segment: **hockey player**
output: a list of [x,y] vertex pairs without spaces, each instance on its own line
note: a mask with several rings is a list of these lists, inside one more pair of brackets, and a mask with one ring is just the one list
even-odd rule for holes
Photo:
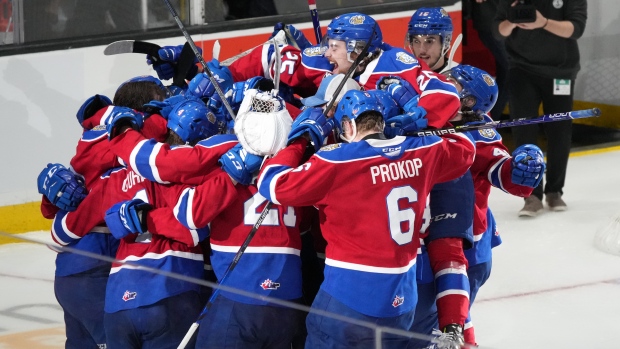
[[[167,93],[159,80],[149,77],[137,77],[124,82],[117,90],[114,97],[114,105],[106,96],[96,95],[85,101],[76,114],[78,121],[84,130],[71,163],[72,167],[68,169],[59,164],[50,164],[41,173],[38,180],[39,190],[44,195],[41,206],[42,215],[49,219],[53,219],[58,210],[73,211],[84,198],[87,191],[101,174],[110,168],[117,165],[116,157],[109,152],[105,122],[116,106],[125,106],[141,109],[143,104],[152,99],[163,99]],[[57,300],[63,309],[66,332],[66,348],[95,348],[106,345],[103,322],[103,312],[106,286],[111,264],[74,253],[60,252],[56,258],[54,289]],[[106,226],[94,226],[85,237],[70,243],[69,247],[114,258],[119,242],[108,233]],[[144,132],[150,137],[162,137],[165,133],[165,119],[154,115],[145,122]]]
[[[323,77],[329,74],[346,73],[362,50],[366,43],[370,42],[368,54],[355,72],[354,77],[365,90],[375,89],[380,78],[386,75],[398,76],[409,82],[416,90],[420,97],[416,109],[406,110],[420,118],[427,118],[429,126],[437,128],[443,126],[458,110],[459,102],[453,85],[446,82],[444,77],[425,70],[425,63],[421,63],[403,49],[393,47],[383,42],[381,30],[373,17],[360,13],[348,13],[335,17],[328,26],[326,34],[321,45],[307,48],[302,51],[288,45],[281,47],[281,81],[292,88],[295,93],[302,97],[314,95]],[[274,47],[268,42],[263,45],[255,48],[248,54],[238,59],[228,67],[234,81],[242,81],[255,76],[273,77]],[[213,69],[224,69],[218,65]]]
[[[157,234],[147,233],[145,227],[148,223],[137,224],[129,218],[149,208],[180,205],[190,199],[210,204],[196,205],[201,211],[201,217],[208,221],[210,212],[214,212],[230,203],[234,196],[234,183],[227,174],[219,170],[212,171],[210,179],[194,189],[183,186],[160,186],[144,180],[125,166],[111,170],[98,181],[76,211],[68,213],[60,211],[54,222],[53,237],[60,244],[68,243],[88,232],[90,226],[101,223],[106,209],[112,206],[105,215],[105,220],[113,235],[122,241],[115,258],[196,278],[203,278],[202,252],[197,244],[206,234],[207,230],[188,230],[175,220],[176,225],[155,226]],[[175,348],[181,340],[201,305],[198,296],[198,285],[185,281],[159,276],[121,264],[113,264],[107,286],[105,310],[105,326],[108,346],[138,348],[155,345],[162,348]],[[171,110],[168,122],[170,128],[167,143],[184,144],[217,132],[216,119],[208,120],[206,107],[201,101],[187,100],[180,103]],[[128,109],[114,113],[107,128],[111,138],[116,137],[122,125],[128,122],[140,128],[143,116]],[[212,202],[213,197],[220,198],[216,205]],[[114,205],[118,200],[132,200]]]
[[451,18],[443,8],[439,7],[429,8],[424,7],[416,10],[409,20],[407,32],[405,39],[405,46],[419,59],[425,62],[432,71],[441,72],[449,69],[458,63],[448,61],[446,54],[450,51],[453,32],[453,26]]
[[[247,90],[235,126],[239,139],[246,147],[236,146],[221,157],[222,166],[234,179],[244,185],[236,185],[235,200],[216,216],[207,221],[203,219],[196,202],[192,205],[179,205],[176,210],[176,217],[187,227],[193,229],[210,223],[211,262],[216,275],[221,278],[267,202],[252,183],[252,177],[262,162],[262,157],[247,152],[244,148],[258,150],[259,155],[274,153],[286,143],[286,139],[278,140],[277,135],[287,135],[292,121],[281,98],[272,97],[269,92]],[[226,281],[226,285],[257,294],[293,301],[301,301],[301,275],[299,254],[301,247],[299,224],[302,214],[298,208],[274,205],[260,227],[234,271]],[[289,348],[294,336],[303,326],[303,312],[271,305],[266,301],[223,291],[215,300],[205,318],[201,321],[197,338],[197,346],[203,348],[226,348],[247,347],[258,342],[262,347],[277,348]],[[151,177],[158,172],[158,181],[197,184],[202,177],[205,164],[201,164],[205,150],[193,152],[180,152],[176,149],[165,154],[165,161],[159,161],[163,154],[159,152],[155,162],[142,172]],[[182,162],[193,165],[187,167],[196,173],[193,177],[188,170],[177,174],[168,166]],[[213,137],[199,143],[198,148],[208,142],[214,148],[218,140],[230,143],[231,135]],[[130,163],[144,169],[136,155]]]
[[[476,158],[470,169],[474,180],[475,194],[475,205],[473,225],[474,246],[464,252],[469,265],[467,272],[470,285],[470,308],[479,289],[486,281],[490,275],[492,262],[492,254],[491,249],[501,243],[494,218],[488,204],[488,199],[492,185],[510,194],[521,197],[527,197],[542,179],[545,167],[542,151],[535,145],[527,144],[517,148],[511,155],[503,144],[500,134],[491,129],[470,132],[476,143]],[[497,99],[497,86],[491,76],[483,70],[467,65],[459,65],[446,72],[448,78],[456,84],[462,100],[461,115],[472,113],[483,117],[483,122],[492,122],[489,113]],[[476,344],[473,326],[469,317],[464,329],[465,343]]]
[[[306,129],[291,133],[292,143],[264,165],[258,184],[259,192],[275,204],[308,206],[313,204],[320,209],[321,229],[327,241],[325,279],[313,304],[314,308],[389,327],[408,329],[411,324],[416,301],[415,282],[415,260],[422,217],[426,197],[431,186],[437,181],[444,181],[460,176],[468,167],[473,159],[473,143],[462,135],[448,135],[449,141],[438,137],[420,138],[398,137],[387,141],[383,136],[383,122],[378,101],[367,93],[360,91],[348,91],[339,104],[335,119],[343,138],[350,142],[325,147],[297,168],[309,139],[325,137],[330,131],[333,121],[320,114],[312,116],[315,122],[306,124]],[[311,313],[307,317],[308,338],[305,346],[310,348],[333,347],[375,348],[374,331]],[[406,343],[408,339],[392,335],[384,335],[381,340],[392,348]]]

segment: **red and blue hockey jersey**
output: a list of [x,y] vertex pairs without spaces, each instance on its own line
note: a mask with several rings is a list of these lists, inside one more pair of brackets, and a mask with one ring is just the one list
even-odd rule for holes
[[346,305],[366,315],[378,317],[393,317],[413,310],[417,300],[415,263],[427,195],[434,184],[453,179],[463,174],[473,161],[474,147],[471,141],[463,135],[451,135],[443,137],[397,137],[393,139],[368,139],[348,144],[336,144],[324,147],[301,166],[296,166],[303,155],[307,141],[300,139],[269,160],[261,172],[258,184],[259,192],[275,204],[302,206],[314,205],[319,208],[322,219],[321,230],[327,243],[325,277],[321,288]]

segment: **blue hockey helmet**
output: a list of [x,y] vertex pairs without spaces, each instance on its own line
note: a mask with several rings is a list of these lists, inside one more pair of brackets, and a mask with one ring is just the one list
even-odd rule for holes
[[384,107],[376,97],[367,91],[353,90],[349,90],[344,94],[337,107],[334,117],[336,120],[336,126],[342,139],[346,141],[352,140],[345,138],[342,126],[343,119],[346,117],[353,123],[355,130],[355,119],[365,112],[370,111],[376,111],[382,114]]
[[85,101],[81,106],[76,114],[78,122],[82,125],[84,121],[92,116],[99,110],[112,104],[112,102],[107,96],[103,95],[96,94]]
[[396,102],[388,92],[383,90],[370,90],[369,93],[377,98],[382,107],[382,112],[384,119],[401,114],[401,109]]
[[203,139],[213,136],[219,132],[218,121],[214,114],[210,112],[205,104],[200,100],[186,100],[177,104],[169,113],[167,127],[174,132],[187,144],[192,144]]
[[370,44],[368,52],[372,52],[376,49],[382,47],[383,42],[381,30],[375,20],[370,16],[360,13],[348,13],[335,17],[328,26],[326,34],[322,40],[321,47],[324,52],[328,46],[328,39],[345,41],[348,53],[355,52],[360,53],[366,43],[370,40]]
[[450,78],[452,78],[461,85],[462,89],[459,95],[464,106],[471,109],[475,113],[480,115],[489,113],[497,101],[498,95],[498,88],[494,79],[485,71],[469,65],[457,65],[445,73]]
[[452,39],[453,27],[452,21],[448,13],[442,7],[426,8],[423,7],[418,9],[411,17],[408,24],[408,29],[406,37],[406,43],[410,43],[416,35],[439,35],[442,40],[442,55],[445,55],[449,48]]

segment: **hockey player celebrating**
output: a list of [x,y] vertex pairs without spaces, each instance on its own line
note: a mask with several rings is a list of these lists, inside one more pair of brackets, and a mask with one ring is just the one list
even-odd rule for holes
[[[405,46],[419,59],[425,62],[432,71],[441,72],[449,69],[456,64],[448,60],[446,54],[450,51],[453,32],[453,26],[452,21],[447,12],[442,7],[428,8],[423,7],[416,10],[409,20],[407,32],[405,39]],[[455,46],[452,51],[456,50]]]
[[[407,330],[411,324],[416,301],[415,278],[415,259],[426,196],[434,183],[459,177],[468,167],[473,159],[473,143],[462,135],[448,135],[450,141],[438,137],[414,138],[398,137],[388,140],[383,137],[383,120],[377,99],[363,91],[347,91],[339,105],[334,119],[343,138],[350,142],[324,147],[299,167],[308,139],[325,137],[330,131],[332,120],[316,114],[314,123],[306,123],[303,130],[293,128],[291,144],[266,163],[260,175],[258,184],[259,192],[275,204],[302,206],[315,205],[320,209],[321,229],[327,241],[325,279],[313,304],[314,308],[385,326]],[[375,348],[374,330],[331,319],[312,313],[307,318],[308,338],[305,346],[310,348],[333,347]],[[384,335],[381,340],[392,348],[407,343],[407,339],[393,335]],[[370,220],[356,217],[375,217]],[[399,166],[407,170],[395,171]]]

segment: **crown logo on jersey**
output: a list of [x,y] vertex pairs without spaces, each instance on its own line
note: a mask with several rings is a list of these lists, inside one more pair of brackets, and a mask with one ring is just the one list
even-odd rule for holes
[[405,64],[412,64],[417,63],[417,60],[413,57],[405,52],[398,52],[396,55],[396,60],[400,61]]
[[263,290],[275,290],[280,287],[280,283],[276,283],[269,279],[267,279],[261,283],[260,286]]
[[485,82],[488,86],[493,86],[495,85],[495,81],[494,80],[491,76],[487,74],[483,74],[482,77]]
[[122,299],[125,301],[127,301],[135,299],[137,295],[137,292],[131,292],[127,290],[123,295]]
[[396,308],[404,303],[404,297],[403,297],[396,295],[392,303],[392,306]]
[[314,46],[316,47],[311,47],[304,49],[303,54],[306,56],[319,56],[323,54],[322,50],[320,46]]
[[351,17],[349,21],[349,23],[353,25],[357,25],[364,24],[365,18],[365,16],[360,15],[356,15],[352,17]]
[[448,15],[447,11],[443,8],[441,8],[440,11],[443,16],[448,16]]

